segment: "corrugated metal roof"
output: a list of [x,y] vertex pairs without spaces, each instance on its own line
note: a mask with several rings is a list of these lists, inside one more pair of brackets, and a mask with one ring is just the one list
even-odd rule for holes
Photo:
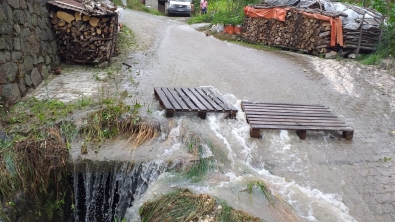
[[67,9],[80,12],[83,14],[90,15],[110,15],[115,13],[109,13],[98,10],[93,11],[95,12],[90,12],[87,10],[86,9],[84,4],[80,2],[78,2],[74,0],[56,0],[54,1],[48,1],[47,3],[58,7],[60,8]]

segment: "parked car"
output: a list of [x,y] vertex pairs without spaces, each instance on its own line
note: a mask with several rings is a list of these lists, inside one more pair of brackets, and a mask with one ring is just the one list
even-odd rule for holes
[[172,15],[182,15],[191,16],[193,5],[191,2],[191,0],[167,0],[165,4],[165,13],[167,16]]

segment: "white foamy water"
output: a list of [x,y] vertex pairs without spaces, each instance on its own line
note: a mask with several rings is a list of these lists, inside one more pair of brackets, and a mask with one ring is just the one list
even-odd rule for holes
[[[259,180],[267,184],[270,189],[293,208],[299,217],[306,221],[357,221],[349,214],[349,210],[343,202],[341,194],[321,192],[307,172],[311,164],[308,159],[306,151],[293,149],[293,144],[299,141],[298,137],[286,131],[265,131],[262,139],[254,139],[249,136],[249,126],[240,107],[240,100],[236,100],[233,95],[225,95],[239,110],[237,119],[227,119],[223,114],[209,114],[206,121],[196,120],[196,124],[201,128],[205,127],[204,135],[210,136],[214,135],[220,142],[216,148],[222,150],[230,166],[208,175],[206,179],[198,183],[191,183],[169,173],[162,175],[159,180],[151,185],[146,194],[127,211],[126,218],[131,221],[136,219],[139,206],[160,194],[166,194],[170,188],[187,188],[196,193],[205,193],[222,200],[232,207],[262,218],[268,221],[279,221],[275,211],[268,203],[265,197],[258,193],[251,197],[242,192],[249,182]],[[186,148],[179,140],[180,134],[180,127],[183,117],[176,117],[178,125],[170,130],[167,140],[171,142],[164,151],[163,155],[167,156]],[[276,162],[282,169],[287,178],[271,173],[265,166],[265,160],[270,159]],[[212,150],[207,144],[202,144],[205,157],[213,156]],[[296,175],[304,179],[304,185],[298,184],[292,175]],[[284,217],[281,221],[287,221]]]

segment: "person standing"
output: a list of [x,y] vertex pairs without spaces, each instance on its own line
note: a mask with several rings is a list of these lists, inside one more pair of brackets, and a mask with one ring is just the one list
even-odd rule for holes
[[206,14],[207,12],[207,7],[208,3],[207,0],[202,0],[200,6],[201,4],[201,10],[202,14]]

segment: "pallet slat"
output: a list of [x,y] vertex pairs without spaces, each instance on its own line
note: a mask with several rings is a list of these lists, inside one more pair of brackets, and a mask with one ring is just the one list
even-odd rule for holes
[[343,131],[343,135],[348,140],[352,139],[354,130],[341,121],[328,109],[323,106],[319,105],[290,104],[286,103],[258,103],[246,102],[242,101],[242,108],[246,115],[246,118],[251,127],[250,132],[250,137],[260,137],[260,133],[259,130],[264,129],[287,130],[296,130],[297,135],[303,140],[306,136],[306,130],[323,131],[327,130],[330,131]]
[[181,97],[185,103],[187,103],[188,106],[191,111],[198,111],[198,107],[193,103],[192,103],[190,99],[181,89],[182,88],[174,88],[174,89]]

